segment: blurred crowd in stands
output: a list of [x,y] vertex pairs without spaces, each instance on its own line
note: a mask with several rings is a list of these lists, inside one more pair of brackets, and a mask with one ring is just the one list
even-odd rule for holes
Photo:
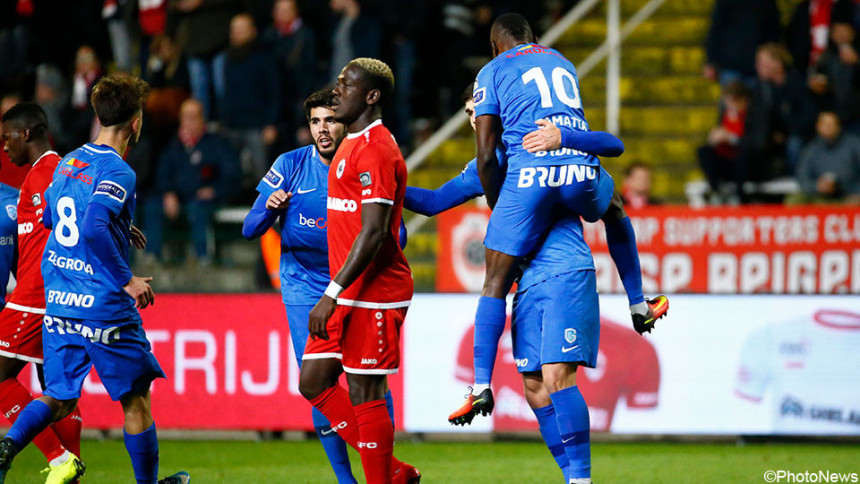
[[[395,97],[384,117],[406,153],[438,124],[459,109],[459,93],[490,56],[489,27],[496,16],[513,10],[523,14],[542,32],[577,2],[573,0],[149,0],[13,0],[0,2],[0,112],[22,100],[35,100],[46,110],[55,147],[61,155],[92,139],[95,126],[89,96],[93,84],[108,71],[123,71],[143,77],[153,89],[146,103],[144,130],[140,143],[126,157],[138,173],[138,196],[152,256],[161,258],[163,224],[182,223],[191,228],[196,256],[206,259],[212,252],[206,236],[215,207],[225,203],[251,203],[255,186],[277,154],[311,142],[301,104],[309,93],[333,83],[342,66],[354,57],[378,57],[390,63],[397,79]],[[0,180],[14,185],[24,178],[4,164]]]
[[793,3],[788,24],[782,25],[776,0],[715,0],[712,22],[706,43],[707,62],[703,75],[720,83],[722,89],[720,117],[698,153],[699,162],[710,186],[712,200],[718,203],[737,203],[757,200],[756,185],[766,181],[788,178],[796,182],[785,198],[786,203],[860,203],[860,70],[860,2],[853,0],[804,0]]

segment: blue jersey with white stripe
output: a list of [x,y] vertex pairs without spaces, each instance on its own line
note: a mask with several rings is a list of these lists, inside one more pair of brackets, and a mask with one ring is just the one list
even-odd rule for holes
[[2,209],[2,213],[0,213],[0,309],[4,306],[11,269],[16,249],[16,234],[18,229],[17,220],[17,203],[19,195],[19,191],[11,186],[0,183],[0,209]]
[[546,166],[572,164],[595,166],[599,165],[598,157],[565,147],[551,152],[528,153],[522,146],[523,137],[537,128],[536,120],[547,118],[557,126],[563,126],[582,131],[588,131],[588,125],[583,112],[576,71],[572,63],[556,50],[536,44],[525,44],[503,52],[481,69],[477,77],[473,95],[476,116],[495,115],[500,117],[503,129],[502,140],[507,150],[509,170],[515,171],[527,166]]
[[115,246],[127,270],[130,238],[130,228],[136,201],[136,175],[130,166],[110,147],[89,143],[67,155],[60,161],[49,187],[45,192],[47,206],[46,215],[53,224],[44,253],[52,256],[42,258],[41,268],[46,290],[46,314],[53,316],[94,320],[115,320],[136,317],[135,300],[122,289],[127,282],[107,257],[92,248],[81,233],[84,217],[90,204],[100,204],[107,208],[111,216],[108,228],[111,244]]
[[281,216],[281,246],[280,275],[282,286],[282,298],[286,305],[315,305],[330,280],[329,271],[327,232],[327,211],[326,206],[329,168],[320,158],[315,146],[310,145],[279,156],[257,187],[257,191],[266,198],[279,189],[292,193],[287,209]]

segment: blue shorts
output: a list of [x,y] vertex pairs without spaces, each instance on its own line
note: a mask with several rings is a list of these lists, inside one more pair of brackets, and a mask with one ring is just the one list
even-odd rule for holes
[[516,257],[525,256],[538,246],[555,220],[555,209],[562,208],[579,215],[588,222],[595,222],[601,218],[608,208],[614,192],[614,180],[602,167],[590,167],[582,165],[561,165],[557,166],[527,167],[507,172],[498,200],[490,218],[484,243],[487,248]]
[[298,367],[301,368],[305,346],[309,336],[309,314],[314,305],[285,305],[290,334]]
[[130,394],[139,394],[148,390],[153,379],[166,377],[152,352],[139,315],[124,320],[100,321],[53,317],[46,314],[42,330],[44,357],[45,394],[58,400],[72,400],[80,397],[83,382],[93,365],[112,400],[117,401]]
[[595,270],[579,270],[555,276],[547,280],[529,287],[515,296],[513,305],[512,328],[513,353],[518,371],[522,373],[540,371],[542,364],[565,362],[580,364],[592,368],[596,366],[600,331],[599,308]]

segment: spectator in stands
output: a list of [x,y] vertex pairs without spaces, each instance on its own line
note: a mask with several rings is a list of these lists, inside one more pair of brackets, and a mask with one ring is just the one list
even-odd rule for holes
[[108,32],[113,60],[115,69],[122,72],[131,73],[134,67],[132,59],[132,35],[130,27],[134,6],[129,2],[121,0],[103,0],[101,15]]
[[860,57],[854,44],[855,40],[855,31],[853,25],[846,23],[834,23],[830,30],[830,42],[827,49],[822,53],[809,78],[809,87],[817,96],[823,109],[834,110],[839,116],[843,126],[853,128],[848,130],[856,130],[860,116],[860,101],[858,69]]
[[90,103],[90,96],[94,85],[103,74],[100,61],[92,47],[84,45],[77,50],[75,61],[75,71],[72,79],[70,104],[71,106],[70,115],[65,124],[75,145],[80,145],[95,138],[95,114]]
[[787,45],[798,71],[807,76],[809,68],[816,65],[820,56],[827,48],[831,25],[835,23],[852,23],[854,19],[854,12],[855,6],[853,0],[803,0],[797,4],[791,18],[786,34]]
[[764,43],[777,41],[780,34],[779,11],[775,0],[715,0],[711,25],[706,41],[707,63],[704,68],[704,76],[714,80],[718,79],[721,85],[726,85],[729,81],[740,79],[749,85],[753,84],[755,77],[755,58],[757,48]]
[[819,114],[816,126],[817,136],[803,149],[796,177],[803,193],[788,198],[787,203],[821,203],[844,202],[860,205],[860,139],[855,135],[843,132],[837,114],[832,111],[825,111]]
[[146,231],[149,241],[147,248],[149,252],[160,258],[163,238],[161,210],[168,221],[177,221],[181,213],[185,213],[190,226],[193,245],[199,261],[205,264],[211,262],[212,250],[210,240],[212,217],[215,209],[219,204],[229,202],[236,192],[238,176],[238,157],[228,140],[216,134],[207,132],[203,104],[190,98],[183,103],[180,113],[180,123],[178,134],[159,158],[156,180],[158,191],[163,194],[161,207],[156,203],[150,203],[146,209]]
[[711,129],[708,135],[707,143],[698,149],[698,155],[700,166],[707,179],[713,194],[717,197],[724,192],[727,182],[739,183],[737,158],[740,141],[744,134],[745,121],[750,100],[750,93],[743,82],[734,79],[724,86],[721,98],[723,108],[720,114],[718,125]]
[[216,103],[223,97],[225,90],[224,69],[231,19],[241,8],[242,0],[177,0],[170,3],[170,9],[168,13],[168,25],[176,25],[175,35],[183,53],[187,57],[193,97],[201,101],[207,116],[214,119]]
[[339,16],[332,37],[332,54],[330,80],[334,82],[342,69],[351,60],[358,57],[366,57],[379,58],[381,51],[381,25],[375,17],[365,14],[359,0],[330,0],[330,6],[332,11]]
[[284,150],[295,148],[295,139],[288,139],[299,129],[307,130],[302,104],[304,100],[313,90],[317,84],[316,67],[316,44],[313,31],[303,21],[296,0],[276,0],[272,10],[272,25],[268,27],[262,36],[262,40],[272,52],[278,68],[282,101],[282,126]]
[[190,96],[190,79],[186,62],[180,51],[178,46],[171,37],[165,34],[158,34],[151,41],[149,58],[143,78],[151,85],[151,91],[146,101],[145,111],[148,116],[147,121],[159,131],[163,129],[171,133],[175,132],[181,104]]
[[69,97],[62,74],[56,67],[48,64],[40,64],[36,70],[36,83],[34,97],[34,101],[42,107],[46,114],[51,131],[52,144],[57,152],[65,154],[77,147],[78,143],[71,136],[65,124],[69,113]]
[[640,209],[649,205],[660,204],[659,200],[652,198],[651,193],[651,170],[649,166],[639,162],[633,162],[625,169],[625,178],[622,185],[621,195],[624,201],[625,205],[632,209]]
[[22,20],[32,15],[32,4],[28,4],[30,8],[22,9],[23,2],[0,2],[0,92],[22,88],[33,69],[32,60],[34,56],[31,51],[32,39],[28,24]]
[[257,32],[251,14],[239,14],[232,19],[230,29],[230,45],[225,66],[225,96],[222,103],[222,122],[227,131],[228,135],[241,150],[243,160],[251,179],[257,180],[265,174],[269,166],[268,147],[276,141],[278,134],[276,126],[279,120],[281,101],[281,95],[275,62],[270,53],[259,46],[257,40]]

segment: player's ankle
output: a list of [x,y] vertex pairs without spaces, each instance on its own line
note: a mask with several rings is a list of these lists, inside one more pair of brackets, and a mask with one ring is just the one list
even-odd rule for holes
[[71,453],[67,450],[65,450],[60,456],[56,457],[49,462],[49,465],[54,466],[58,466],[63,464],[68,460],[71,455]]
[[638,314],[644,316],[648,314],[649,307],[646,301],[638,303],[630,306],[631,314]]
[[485,390],[490,388],[490,384],[481,384],[475,383],[472,388],[472,394],[474,395],[478,395]]

